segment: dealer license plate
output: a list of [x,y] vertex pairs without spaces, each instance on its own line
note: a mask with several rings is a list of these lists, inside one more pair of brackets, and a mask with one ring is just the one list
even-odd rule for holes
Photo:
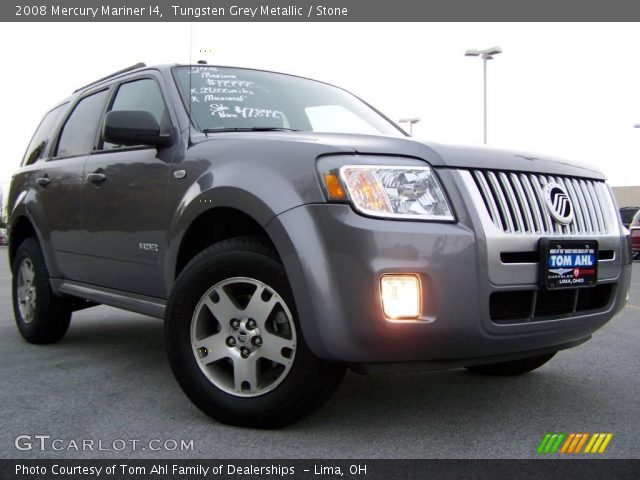
[[540,270],[541,274],[540,283],[543,288],[550,289],[589,287],[597,284],[598,248],[598,242],[594,240],[565,240],[543,239],[540,242],[541,264]]

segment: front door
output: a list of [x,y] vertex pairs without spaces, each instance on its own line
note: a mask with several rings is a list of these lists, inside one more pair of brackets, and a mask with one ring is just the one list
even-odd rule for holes
[[[167,296],[162,266],[164,260],[169,217],[167,205],[168,197],[167,191],[171,166],[172,148],[158,149],[146,146],[126,147],[104,143],[87,159],[85,167],[84,226],[85,264],[87,283],[122,291],[160,298]],[[125,110],[148,111],[156,117],[163,133],[171,132],[171,121],[159,83],[155,77],[147,76],[126,81],[118,85],[109,110]]]

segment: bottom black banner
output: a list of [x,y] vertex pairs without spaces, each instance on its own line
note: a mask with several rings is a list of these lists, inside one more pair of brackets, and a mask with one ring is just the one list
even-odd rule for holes
[[537,479],[554,480],[587,479],[626,480],[637,479],[640,471],[640,460],[580,460],[576,459],[558,460],[370,460],[363,459],[351,460],[290,460],[284,459],[262,460],[132,460],[122,459],[100,460],[6,460],[0,460],[0,479],[5,480],[81,480],[97,479],[112,480],[140,480],[144,479],[167,480],[224,479],[357,479],[378,480],[403,479],[484,479],[501,480]]

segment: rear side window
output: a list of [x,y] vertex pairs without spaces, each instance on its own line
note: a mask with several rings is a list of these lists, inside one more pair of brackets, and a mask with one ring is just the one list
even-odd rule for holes
[[22,165],[30,165],[34,163],[39,159],[43,157],[45,151],[54,133],[54,130],[61,115],[68,104],[63,104],[53,109],[46,114],[42,120],[33,136],[23,159]]
[[80,100],[67,120],[64,126],[58,143],[57,154],[60,157],[86,154],[93,150],[98,127],[108,95],[108,90],[104,90],[86,97]]
[[[118,89],[112,106],[111,111],[146,111],[152,114],[158,122],[162,134],[170,134],[171,121],[159,86],[153,79],[142,79],[122,84]],[[118,148],[118,145],[105,142],[103,148],[106,149]]]

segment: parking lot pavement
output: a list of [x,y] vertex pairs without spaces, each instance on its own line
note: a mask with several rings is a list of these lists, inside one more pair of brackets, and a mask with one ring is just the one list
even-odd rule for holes
[[[10,278],[5,248],[0,246],[0,457],[9,458],[183,458],[491,458],[536,457],[535,449],[546,432],[610,432],[614,435],[604,457],[636,458],[640,449],[640,382],[638,374],[640,356],[640,263],[636,263],[629,306],[585,344],[560,354],[540,370],[518,378],[476,377],[461,369],[427,374],[364,376],[348,374],[338,392],[324,408],[295,425],[273,432],[222,426],[200,413],[183,395],[172,376],[164,354],[162,324],[159,320],[106,307],[98,307],[75,313],[70,330],[61,343],[45,347],[26,344],[15,330],[10,300]],[[62,451],[17,450],[14,445],[16,435],[46,435],[64,440]],[[193,452],[132,450],[132,440],[140,440],[137,447],[148,445],[148,440],[193,440]],[[113,448],[106,451],[75,451],[72,444],[93,438],[95,448]],[[123,445],[114,440],[127,441],[125,451],[115,451]]]

